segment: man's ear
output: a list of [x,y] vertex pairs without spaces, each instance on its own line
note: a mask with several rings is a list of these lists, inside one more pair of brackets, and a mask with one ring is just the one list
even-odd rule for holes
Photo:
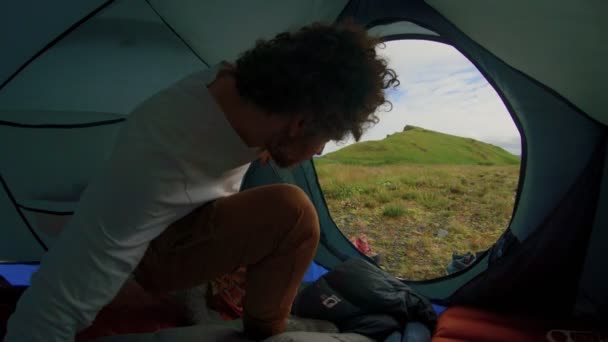
[[302,116],[298,115],[293,117],[290,121],[289,126],[289,133],[290,137],[300,137],[304,135],[305,135],[306,121]]

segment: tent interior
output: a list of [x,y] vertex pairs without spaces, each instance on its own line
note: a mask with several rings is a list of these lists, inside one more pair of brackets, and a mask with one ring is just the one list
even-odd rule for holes
[[[51,2],[41,1],[4,2],[0,6],[0,43],[3,53],[0,71],[0,261],[4,267],[39,263],[79,203],[79,196],[110,154],[117,133],[133,108],[141,101],[193,71],[205,69],[224,60],[233,60],[257,40],[318,21],[332,22],[350,18],[384,40],[425,39],[452,45],[472,62],[495,89],[517,125],[522,138],[522,166],[513,216],[503,235],[468,268],[445,277],[423,281],[403,281],[435,303],[450,306],[466,306],[500,312],[534,314],[558,319],[575,317],[605,328],[608,316],[608,260],[602,252],[608,240],[608,98],[603,92],[608,76],[608,49],[602,37],[608,30],[608,23],[600,16],[608,10],[608,3],[597,1],[586,3],[518,0],[499,3],[475,0],[464,3],[445,0],[280,0],[260,1],[63,0]],[[321,225],[321,242],[314,261],[329,270],[351,258],[366,259],[340,231],[331,218],[311,160],[291,170],[252,163],[241,189],[280,182],[298,185],[307,193],[317,208]]]

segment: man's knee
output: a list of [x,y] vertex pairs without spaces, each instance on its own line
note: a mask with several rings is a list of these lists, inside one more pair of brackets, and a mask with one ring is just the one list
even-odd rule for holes
[[277,208],[290,211],[294,209],[308,212],[309,211],[314,211],[316,213],[314,206],[305,192],[298,187],[290,184],[276,184],[265,187],[264,197],[272,201]]
[[313,240],[318,241],[320,234],[319,220],[316,209],[308,196],[303,190],[296,186],[288,184],[278,184],[269,186],[269,190],[274,193],[272,195],[277,204],[277,210],[281,210],[287,213],[292,213],[293,217],[296,221],[298,232],[306,235]]

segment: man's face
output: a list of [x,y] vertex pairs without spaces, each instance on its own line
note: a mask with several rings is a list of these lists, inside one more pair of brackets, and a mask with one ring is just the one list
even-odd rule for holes
[[311,159],[314,155],[319,154],[323,151],[325,145],[330,139],[319,137],[308,137],[292,137],[286,132],[284,132],[267,144],[266,149],[269,153],[276,164],[280,167],[284,168],[293,167],[302,162]]

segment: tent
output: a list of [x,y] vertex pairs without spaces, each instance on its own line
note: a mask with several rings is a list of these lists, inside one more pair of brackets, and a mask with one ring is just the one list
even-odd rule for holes
[[[54,237],[78,204],[79,195],[107,157],[117,133],[131,110],[143,99],[189,73],[235,57],[261,37],[268,38],[281,31],[297,28],[315,21],[332,21],[352,18],[386,40],[425,39],[452,45],[473,62],[499,94],[521,133],[523,154],[519,187],[512,219],[503,236],[469,268],[442,278],[418,282],[405,282],[437,303],[471,305],[555,315],[572,315],[603,321],[608,320],[608,259],[602,253],[608,239],[608,97],[603,94],[608,76],[608,50],[602,35],[608,31],[608,24],[601,16],[608,11],[608,3],[598,1],[576,2],[539,0],[533,2],[518,0],[500,2],[433,0],[258,0],[206,1],[184,0],[61,0],[53,1],[31,0],[0,3],[0,202],[0,260],[7,262],[36,262],[53,243]],[[328,269],[349,258],[364,258],[339,231],[329,213],[311,161],[291,171],[251,164],[242,188],[277,182],[294,183],[306,191],[318,209],[322,230],[321,244],[315,260]]]

